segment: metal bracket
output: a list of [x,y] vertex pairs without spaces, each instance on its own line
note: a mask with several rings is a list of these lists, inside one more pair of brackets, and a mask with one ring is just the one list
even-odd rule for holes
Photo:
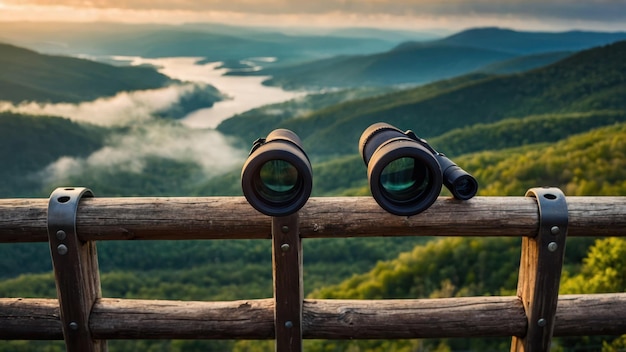
[[101,296],[97,257],[94,242],[81,242],[77,236],[76,223],[76,216],[80,199],[94,196],[90,189],[82,188],[58,188],[52,192],[48,205],[48,235],[59,301],[63,334],[66,344],[67,351],[91,351],[106,350],[106,342],[97,342],[92,339],[88,324],[90,312],[95,300]]
[[568,209],[565,196],[559,188],[532,188],[527,191],[526,196],[536,199],[538,205],[539,227],[537,237],[524,237],[522,245],[522,252],[518,285],[518,294],[522,299],[528,320],[528,327],[526,337],[513,339],[512,351],[549,351],[555,320],[561,274],[565,250],[568,222]]
[[283,217],[272,217],[272,246],[274,292],[274,300],[275,348],[276,352],[298,352],[303,350],[302,341],[303,291],[302,246],[299,225],[299,212]]

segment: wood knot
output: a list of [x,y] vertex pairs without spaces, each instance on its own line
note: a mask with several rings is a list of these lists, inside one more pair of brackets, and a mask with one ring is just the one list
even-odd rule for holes
[[355,314],[356,314],[352,309],[348,308],[342,308],[340,309],[339,310],[339,315],[338,320],[348,325],[353,325],[354,323]]

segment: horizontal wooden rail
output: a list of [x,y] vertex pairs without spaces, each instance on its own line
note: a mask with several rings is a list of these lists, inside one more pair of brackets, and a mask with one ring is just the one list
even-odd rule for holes
[[[442,196],[429,209],[415,216],[407,217],[391,215],[380,208],[371,197],[321,197],[311,198],[300,212],[300,232],[302,238],[320,238],[386,236],[536,236],[539,225],[538,208],[535,200],[528,197],[476,197],[468,201],[459,201]],[[77,231],[81,240],[148,240],[171,239],[271,239],[270,218],[254,210],[243,197],[144,198],[95,198],[83,199],[79,205],[76,221]],[[626,197],[567,197],[569,215],[568,236],[626,236]],[[47,242],[47,211],[48,199],[0,199],[0,243],[19,242]]]
[[[303,337],[310,339],[377,339],[517,336],[525,334],[527,321],[520,297],[494,297],[399,300],[305,300],[303,306]],[[94,338],[101,339],[274,339],[274,299],[215,302],[117,299],[103,298],[96,303],[90,315],[89,327]],[[626,335],[626,293],[559,296],[554,336],[597,335]],[[36,299],[0,298],[0,339],[63,340],[57,299]]]

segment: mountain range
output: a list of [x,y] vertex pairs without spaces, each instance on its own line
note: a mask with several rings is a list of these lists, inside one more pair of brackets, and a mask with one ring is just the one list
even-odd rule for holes
[[[260,128],[262,116],[255,116],[254,128],[259,133],[269,132],[278,126],[294,130],[303,140],[304,146],[317,156],[332,156],[356,153],[356,144],[362,131],[374,122],[385,121],[403,129],[414,129],[417,134],[426,138],[431,138],[452,130],[480,123],[495,122],[508,117],[521,117],[539,114],[580,112],[598,110],[626,110],[626,75],[626,40],[612,44],[582,51],[553,64],[527,72],[504,75],[492,75],[478,74],[463,76],[415,88],[335,105],[304,116],[271,123]],[[246,130],[246,118],[234,117],[223,122],[217,129],[227,134],[236,135]]]
[[[428,41],[407,41],[386,52],[364,55],[342,56],[284,67],[271,67],[252,74],[273,76],[265,83],[292,89],[331,87],[353,87],[365,85],[422,84],[469,73],[475,71],[498,72],[519,72],[546,65],[559,60],[569,53],[626,39],[626,32],[588,32],[578,31],[554,33],[542,32],[523,32],[497,28],[479,28],[464,31],[441,39]],[[505,71],[494,69],[494,65],[508,59]]]
[[[343,54],[353,54],[372,53],[388,50],[399,43],[401,39],[394,39],[394,31],[377,31],[375,37],[363,36],[372,30],[337,32],[324,34],[313,31],[301,31],[296,34],[287,34],[277,29],[232,26],[212,23],[196,23],[176,25],[89,23],[38,23],[34,25],[28,22],[0,22],[0,40],[44,52],[71,55],[107,56],[112,55],[154,57],[189,56],[205,58],[210,61],[244,60],[254,57],[275,57],[281,62],[294,62]],[[405,39],[409,37],[407,33],[403,33],[399,38]],[[413,38],[421,38],[418,32]]]

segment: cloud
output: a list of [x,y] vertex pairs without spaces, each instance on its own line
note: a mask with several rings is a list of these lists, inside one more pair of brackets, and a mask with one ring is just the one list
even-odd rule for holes
[[118,93],[114,96],[78,104],[64,103],[43,103],[31,102],[15,105],[9,102],[0,102],[0,110],[33,115],[60,116],[79,122],[94,124],[107,127],[123,127],[109,137],[102,148],[83,158],[67,156],[62,157],[33,176],[47,184],[62,184],[71,177],[83,174],[109,174],[116,172],[142,173],[149,158],[162,158],[184,162],[190,162],[199,166],[206,179],[228,171],[243,163],[247,151],[233,147],[236,143],[219,132],[211,129],[194,129],[175,121],[158,119],[152,114],[163,110],[178,102],[180,97],[198,88],[203,88],[207,84],[200,82],[173,85],[159,89]]
[[450,0],[443,2],[436,0],[398,0],[394,1],[374,0],[329,0],[307,1],[277,0],[233,0],[229,1],[215,0],[194,1],[186,0],[94,0],[90,1],[76,0],[4,0],[4,4],[47,6],[63,6],[88,9],[117,9],[147,11],[194,11],[269,14],[320,14],[339,13],[359,15],[374,14],[400,16],[451,16],[494,15],[522,15],[552,18],[563,18],[583,20],[618,20],[626,18],[626,5],[624,0],[592,0],[588,1],[572,0],[477,0],[473,1],[461,0]]
[[173,122],[152,120],[140,123],[132,124],[126,133],[112,136],[105,146],[85,158],[63,157],[48,166],[37,175],[47,183],[61,184],[70,177],[91,172],[96,173],[105,171],[109,173],[113,171],[140,173],[144,170],[146,159],[153,157],[162,158],[185,162],[191,162],[200,166],[207,179],[228,171],[242,164],[245,159],[246,151],[234,147],[231,140],[215,130],[190,129],[182,125]]
[[96,100],[77,104],[69,103],[49,103],[27,102],[16,105],[10,102],[0,101],[0,111],[9,111],[26,114],[35,115],[62,116],[78,122],[84,122],[104,126],[123,125],[131,121],[144,121],[151,118],[152,113],[163,110],[179,101],[180,97],[202,84],[195,83],[172,85],[164,88],[140,91],[122,92],[112,97],[100,98]]
[[592,0],[588,1],[572,0],[448,0],[444,2],[436,0],[330,0],[308,1],[278,0],[121,0],[0,0],[0,21],[26,20],[31,21],[77,21],[81,22],[98,21],[137,23],[161,23],[176,24],[194,22],[214,22],[248,26],[297,27],[344,27],[351,26],[397,28],[417,30],[437,30],[443,33],[449,33],[471,27],[497,26],[523,30],[553,30],[584,29],[621,31],[626,30],[626,13],[624,0]]

